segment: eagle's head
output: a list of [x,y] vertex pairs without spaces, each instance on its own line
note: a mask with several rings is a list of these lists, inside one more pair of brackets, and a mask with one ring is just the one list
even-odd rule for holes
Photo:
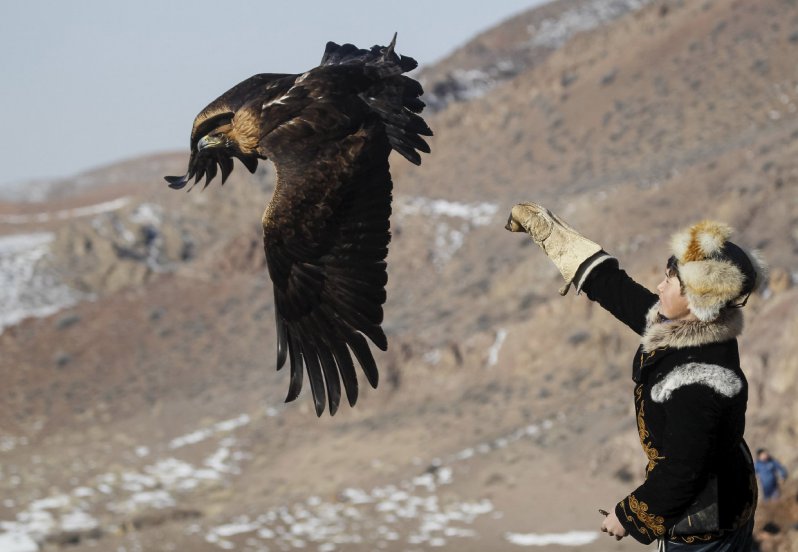
[[180,189],[193,179],[196,185],[204,176],[206,180],[203,188],[207,186],[217,173],[217,166],[221,169],[223,185],[233,169],[233,157],[238,157],[252,174],[257,169],[258,157],[251,152],[244,152],[236,136],[233,124],[234,112],[225,112],[201,119],[202,115],[198,116],[192,131],[191,142],[191,152],[187,173],[182,176],[166,176],[165,179],[173,189]]

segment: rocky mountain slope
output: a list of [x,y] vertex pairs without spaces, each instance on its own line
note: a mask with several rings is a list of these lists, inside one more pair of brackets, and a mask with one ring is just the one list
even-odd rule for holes
[[[533,546],[545,550],[642,550],[641,546],[600,536],[598,506],[607,509],[639,482],[644,464],[633,419],[628,364],[637,339],[582,296],[558,297],[559,276],[529,240],[502,229],[510,207],[520,199],[543,202],[616,255],[638,280],[652,287],[659,281],[670,232],[701,217],[722,218],[737,228],[740,243],[759,248],[772,265],[771,285],[746,306],[747,326],[740,346],[751,387],[747,438],[753,447],[764,445],[794,470],[798,390],[796,288],[798,277],[798,66],[798,9],[790,0],[608,3],[563,0],[508,20],[420,74],[427,80],[496,63],[576,9],[621,3],[626,9],[566,37],[487,88],[441,104],[427,119],[437,135],[421,168],[393,158],[395,197],[385,326],[390,350],[376,355],[382,375],[379,390],[364,389],[357,406],[316,420],[305,392],[296,403],[283,405],[288,375],[274,371],[275,343],[271,286],[263,266],[258,217],[273,188],[273,172],[236,170],[227,184],[185,194],[166,189],[159,175],[176,174],[186,165],[184,152],[140,159],[85,175],[46,202],[0,203],[0,269],[3,277],[0,364],[5,394],[0,409],[0,550],[339,550],[512,550]],[[768,507],[761,510],[757,529],[773,519],[779,532],[759,534],[765,549],[790,550],[797,537],[791,519]]]
[[418,76],[425,88],[428,107],[431,111],[440,111],[453,102],[468,101],[482,96],[498,85],[543,63],[549,56],[577,34],[602,26],[648,4],[652,0],[561,0],[530,9],[480,34],[436,64],[421,69]]

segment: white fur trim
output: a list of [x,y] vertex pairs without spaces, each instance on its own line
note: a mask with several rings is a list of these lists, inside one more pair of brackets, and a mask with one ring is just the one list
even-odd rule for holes
[[593,260],[583,273],[582,276],[578,282],[575,282],[577,294],[580,294],[583,285],[592,271],[594,269],[600,264],[606,261],[612,259],[616,259],[608,254],[605,254]]
[[658,301],[648,312],[646,318],[646,329],[642,337],[641,342],[644,351],[649,353],[656,349],[664,347],[682,348],[699,346],[711,343],[718,343],[736,338],[741,334],[743,327],[743,318],[741,309],[724,309],[714,318],[710,322],[699,320],[684,320],[659,322],[658,315],[660,305]]
[[699,384],[707,386],[724,396],[731,398],[738,394],[743,387],[742,380],[731,370],[718,365],[699,363],[689,363],[673,370],[653,387],[651,392],[652,399],[659,404],[668,401],[674,391],[688,385]]

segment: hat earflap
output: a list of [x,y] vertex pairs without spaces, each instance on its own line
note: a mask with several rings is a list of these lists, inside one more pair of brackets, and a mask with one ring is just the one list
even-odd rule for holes
[[741,295],[745,278],[741,271],[732,263],[720,260],[706,260],[689,262],[679,266],[679,276],[684,288],[690,310],[702,321],[713,321],[727,304]]

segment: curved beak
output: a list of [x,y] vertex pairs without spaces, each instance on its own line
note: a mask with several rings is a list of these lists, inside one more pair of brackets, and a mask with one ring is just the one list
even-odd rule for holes
[[202,137],[197,144],[197,150],[201,151],[207,148],[219,146],[223,144],[223,139],[207,135]]

